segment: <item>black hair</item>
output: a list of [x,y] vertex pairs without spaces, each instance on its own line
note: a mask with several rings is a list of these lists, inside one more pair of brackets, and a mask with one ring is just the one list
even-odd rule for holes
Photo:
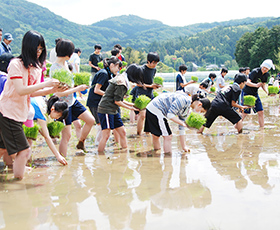
[[119,67],[122,67],[122,62],[115,56],[110,57],[112,58],[107,58],[103,59],[103,64],[104,68],[106,68],[110,66],[110,64],[119,65]]
[[221,69],[221,73],[225,73],[223,72],[228,73],[228,69],[224,67]]
[[117,48],[115,48],[112,50],[111,51],[112,56],[117,56],[120,52],[121,51]]
[[159,57],[158,53],[154,52],[149,52],[147,56],[147,62],[151,62],[149,63],[155,62],[159,62],[160,61],[160,57]]
[[80,52],[81,53],[82,52],[80,48],[75,48],[74,52],[76,53]]
[[10,53],[3,53],[0,57],[0,71],[2,71],[6,73],[8,72],[7,69],[9,64],[11,60],[14,56]]
[[211,78],[216,78],[216,74],[214,73],[210,73],[208,77]]
[[100,49],[101,51],[102,48],[100,44],[96,44],[94,47],[94,49]]
[[55,39],[55,44],[56,44],[63,38],[60,37]]
[[73,53],[75,49],[75,47],[72,41],[67,39],[61,39],[56,45],[56,49],[57,57],[67,57],[65,56],[71,57],[71,56]]
[[119,44],[117,44],[113,47],[116,48],[120,50],[122,50],[122,46]]
[[68,68],[72,73],[73,67],[73,65],[72,64],[68,62],[67,65],[68,63]]
[[205,94],[194,94],[192,97],[192,103],[196,101],[198,101],[202,103],[202,107],[207,111],[210,109],[211,105],[211,103],[209,99],[205,97]]
[[208,84],[205,82],[201,82],[200,85],[201,86],[205,88],[208,88]]
[[180,65],[179,68],[179,72],[181,72],[187,70],[187,66],[183,64],[184,65]]
[[[31,66],[37,67],[41,67],[45,61],[47,55],[45,43],[44,39],[42,35],[36,31],[30,30],[24,36],[22,40],[22,46],[21,53],[19,57],[23,62],[23,64],[26,69],[30,67]],[[37,58],[37,49],[39,45],[42,47],[42,52],[39,58]]]
[[250,70],[250,67],[245,67],[245,70]]
[[236,84],[241,84],[242,82],[246,82],[247,80],[247,78],[245,74],[243,73],[237,73],[234,78],[234,82],[238,83]]
[[129,82],[130,81],[134,83],[136,83],[142,85],[144,83],[143,80],[143,68],[140,66],[134,63],[134,64],[129,65],[126,71]]
[[67,102],[64,101],[59,98],[58,96],[54,95],[50,97],[47,102],[47,114],[49,115],[51,112],[51,107],[52,109],[53,105],[56,112],[61,112],[62,114],[62,116],[58,119],[61,120],[66,119],[68,115],[69,111],[69,108]]
[[243,67],[240,67],[239,69],[239,73],[241,73],[247,70]]

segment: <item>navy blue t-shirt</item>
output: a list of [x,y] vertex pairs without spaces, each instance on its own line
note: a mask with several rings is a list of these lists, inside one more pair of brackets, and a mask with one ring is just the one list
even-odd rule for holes
[[[149,85],[153,84],[153,80],[156,73],[156,68],[153,69],[149,68],[146,64],[142,66],[143,70],[143,80],[145,84],[149,84]],[[153,97],[153,89],[151,88],[146,88],[146,90],[141,87],[135,86],[138,87],[134,90],[137,90],[137,96],[140,95],[145,95],[152,99]]]
[[[249,79],[250,79],[252,83],[256,83],[257,84],[259,82],[266,83],[269,77],[270,76],[268,72],[264,74],[262,73],[261,68],[260,66],[259,68],[257,68],[253,69],[249,75]],[[244,86],[243,90],[245,94],[250,95],[257,96],[258,94],[258,88],[247,86],[249,85],[245,85],[245,88]]]
[[113,75],[105,69],[102,69],[97,72],[92,81],[91,87],[89,92],[87,101],[86,105],[89,107],[98,107],[98,105],[102,97],[101,95],[94,93],[94,89],[96,84],[98,84],[102,85],[100,89],[104,92],[107,88],[109,84],[108,80],[109,81],[112,77],[113,79]]
[[178,74],[176,78],[176,91],[181,90],[183,90],[185,93],[185,89],[181,86],[181,83],[184,83],[183,79],[181,74]]

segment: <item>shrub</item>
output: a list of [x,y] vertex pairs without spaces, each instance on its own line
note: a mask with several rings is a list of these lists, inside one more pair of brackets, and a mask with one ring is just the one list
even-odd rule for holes
[[162,85],[163,85],[163,83],[164,79],[162,78],[163,77],[158,76],[154,77],[154,80],[153,80],[155,84]]
[[268,86],[268,90],[269,94],[278,94],[279,90],[280,89],[276,86]]
[[187,118],[186,120],[186,124],[190,127],[198,129],[201,128],[202,125],[206,123],[206,118],[201,114],[193,112],[191,112]]
[[59,138],[60,137],[59,135],[63,128],[64,128],[64,124],[62,122],[56,121],[54,121],[49,123],[48,122],[47,126],[49,133],[52,138],[57,138],[55,137]]
[[243,103],[245,106],[249,106],[253,107],[255,104],[257,98],[251,95],[248,95],[244,96],[244,102]]
[[81,72],[79,73],[74,73],[74,85],[76,86],[86,84],[84,85],[89,85],[89,81],[90,81],[91,74],[87,72]]
[[146,107],[149,103],[151,100],[150,98],[145,95],[141,95],[139,96],[135,99],[134,106],[139,109],[141,110],[146,108]]
[[36,140],[38,135],[39,130],[39,126],[35,123],[33,127],[28,127],[24,125],[23,124],[23,128],[25,135],[27,139]]

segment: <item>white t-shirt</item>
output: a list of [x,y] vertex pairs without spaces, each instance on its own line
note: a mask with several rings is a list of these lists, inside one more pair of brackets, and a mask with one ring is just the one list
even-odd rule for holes
[[217,92],[221,91],[222,88],[219,87],[220,83],[222,86],[225,86],[225,81],[221,74],[219,74],[216,81],[217,87]]
[[[73,66],[73,73],[76,73],[80,72],[80,58],[78,54],[77,53],[73,53],[71,56],[71,57],[68,62]],[[78,69],[76,69],[76,64],[78,65]]]
[[206,93],[204,94],[208,93],[204,90],[200,88],[199,89],[199,84],[190,84],[186,86],[185,87],[185,93],[186,93],[192,96],[195,94],[197,94],[201,92]]

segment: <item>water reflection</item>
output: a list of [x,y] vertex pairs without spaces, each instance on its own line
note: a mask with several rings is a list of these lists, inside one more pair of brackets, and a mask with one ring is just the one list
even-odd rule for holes
[[275,114],[270,111],[277,111],[278,105],[269,106],[265,104],[265,121],[266,127],[263,131],[255,128],[258,123],[257,116],[252,115],[245,124],[247,128],[243,134],[237,135],[231,124],[221,118],[209,129],[205,135],[199,135],[193,130],[188,130],[186,134],[186,140],[192,152],[185,155],[180,151],[178,141],[178,131],[174,125],[175,132],[172,144],[174,152],[171,156],[149,157],[136,157],[137,153],[151,150],[151,136],[133,137],[135,126],[127,126],[129,145],[129,150],[120,150],[114,146],[109,146],[106,155],[98,155],[95,148],[91,146],[91,152],[83,156],[77,155],[74,149],[74,141],[70,143],[70,147],[74,150],[69,153],[68,159],[69,165],[65,167],[59,165],[55,159],[49,157],[49,150],[38,140],[35,146],[37,154],[36,167],[27,175],[23,181],[8,181],[12,174],[8,171],[1,174],[2,181],[0,185],[0,229],[145,229],[245,229],[278,229],[280,212],[278,206],[280,187],[280,154],[278,150],[278,144],[280,133]]

